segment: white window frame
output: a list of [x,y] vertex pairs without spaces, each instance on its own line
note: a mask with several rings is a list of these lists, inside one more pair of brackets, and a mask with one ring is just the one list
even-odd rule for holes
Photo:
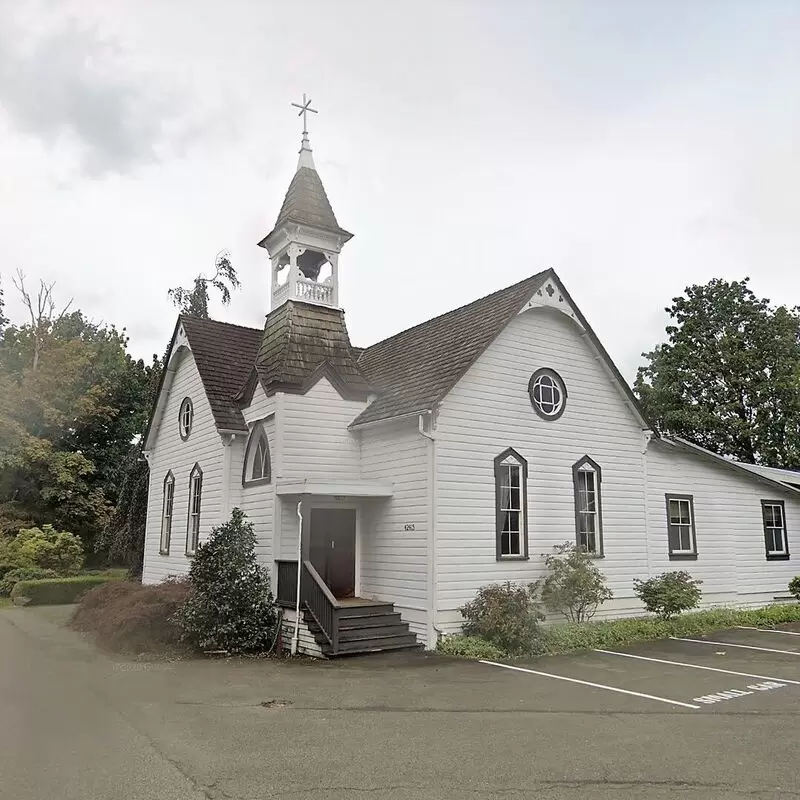
[[[765,541],[766,560],[784,560],[789,558],[788,540],[786,520],[785,503],[781,500],[761,500],[762,512],[762,518]],[[767,525],[766,508],[779,509],[781,526]],[[773,546],[778,535],[782,545],[781,549],[770,549],[770,538]]]
[[179,432],[180,436],[183,441],[187,440],[191,434],[193,422],[193,404],[190,397],[186,396],[181,402],[179,409]]
[[[495,479],[496,538],[496,560],[522,560],[528,558],[527,483],[527,461],[510,448],[498,456],[494,461]],[[518,531],[505,530],[505,522],[508,514],[517,514]],[[518,533],[518,546],[514,553],[510,551],[511,533]],[[518,507],[512,505],[511,499],[514,488],[518,491]],[[509,542],[509,552],[504,552],[503,543],[504,533]],[[517,474],[518,484],[513,483],[512,474]]]
[[201,517],[203,472],[197,462],[191,471],[189,481],[189,496],[187,522],[186,551],[187,556],[195,555],[199,541]]
[[[674,560],[683,559],[697,559],[696,527],[693,495],[666,494],[667,532],[669,557]],[[688,510],[688,522],[672,523],[671,505],[674,501],[680,504],[685,503]],[[689,536],[689,548],[672,548],[671,528],[679,528],[678,543],[683,545],[683,536],[679,531],[687,531]],[[679,509],[678,518],[683,518]]]
[[169,555],[171,539],[171,534],[174,506],[174,488],[175,484],[174,475],[170,469],[165,477],[162,487],[162,510],[161,529],[159,551],[160,555]]

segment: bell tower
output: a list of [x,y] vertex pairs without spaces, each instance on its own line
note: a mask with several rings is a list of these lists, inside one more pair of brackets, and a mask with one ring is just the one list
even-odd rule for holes
[[293,103],[303,118],[302,139],[297,168],[272,231],[258,243],[268,251],[271,263],[271,309],[275,310],[288,300],[292,300],[339,308],[339,281],[338,258],[342,246],[354,236],[339,226],[314,163],[307,130],[307,113],[317,113],[304,93],[302,104]]

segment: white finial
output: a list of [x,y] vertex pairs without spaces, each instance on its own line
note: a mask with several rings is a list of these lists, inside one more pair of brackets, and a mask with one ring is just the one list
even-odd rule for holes
[[292,103],[291,105],[299,109],[298,116],[303,116],[303,126],[301,148],[299,152],[298,169],[304,167],[315,169],[310,143],[308,138],[307,121],[307,112],[318,113],[318,110],[311,108],[311,100],[304,92],[302,104]]

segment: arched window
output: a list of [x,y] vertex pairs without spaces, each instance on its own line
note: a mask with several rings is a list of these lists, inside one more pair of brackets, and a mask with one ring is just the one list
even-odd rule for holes
[[510,447],[494,459],[496,514],[496,556],[498,560],[528,558],[527,523],[527,461]]
[[161,555],[169,555],[174,501],[174,474],[169,470],[163,482],[162,519],[159,551]]
[[202,494],[202,488],[203,472],[197,462],[190,473],[186,551],[186,555],[190,556],[195,555],[199,541],[200,521]]
[[179,431],[181,439],[185,441],[188,439],[192,429],[193,419],[193,405],[190,397],[185,397],[181,403],[179,413]]
[[268,438],[263,426],[259,424],[253,429],[247,446],[244,463],[243,484],[262,483],[268,483],[271,479],[271,465]]
[[576,522],[576,543],[578,547],[588,553],[603,556],[601,482],[602,473],[600,466],[587,455],[573,465],[573,475]]

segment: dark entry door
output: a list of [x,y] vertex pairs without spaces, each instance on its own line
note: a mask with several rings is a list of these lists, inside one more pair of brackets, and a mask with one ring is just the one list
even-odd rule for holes
[[342,598],[355,596],[355,539],[356,513],[355,509],[313,508],[311,513],[310,560],[335,597]]

